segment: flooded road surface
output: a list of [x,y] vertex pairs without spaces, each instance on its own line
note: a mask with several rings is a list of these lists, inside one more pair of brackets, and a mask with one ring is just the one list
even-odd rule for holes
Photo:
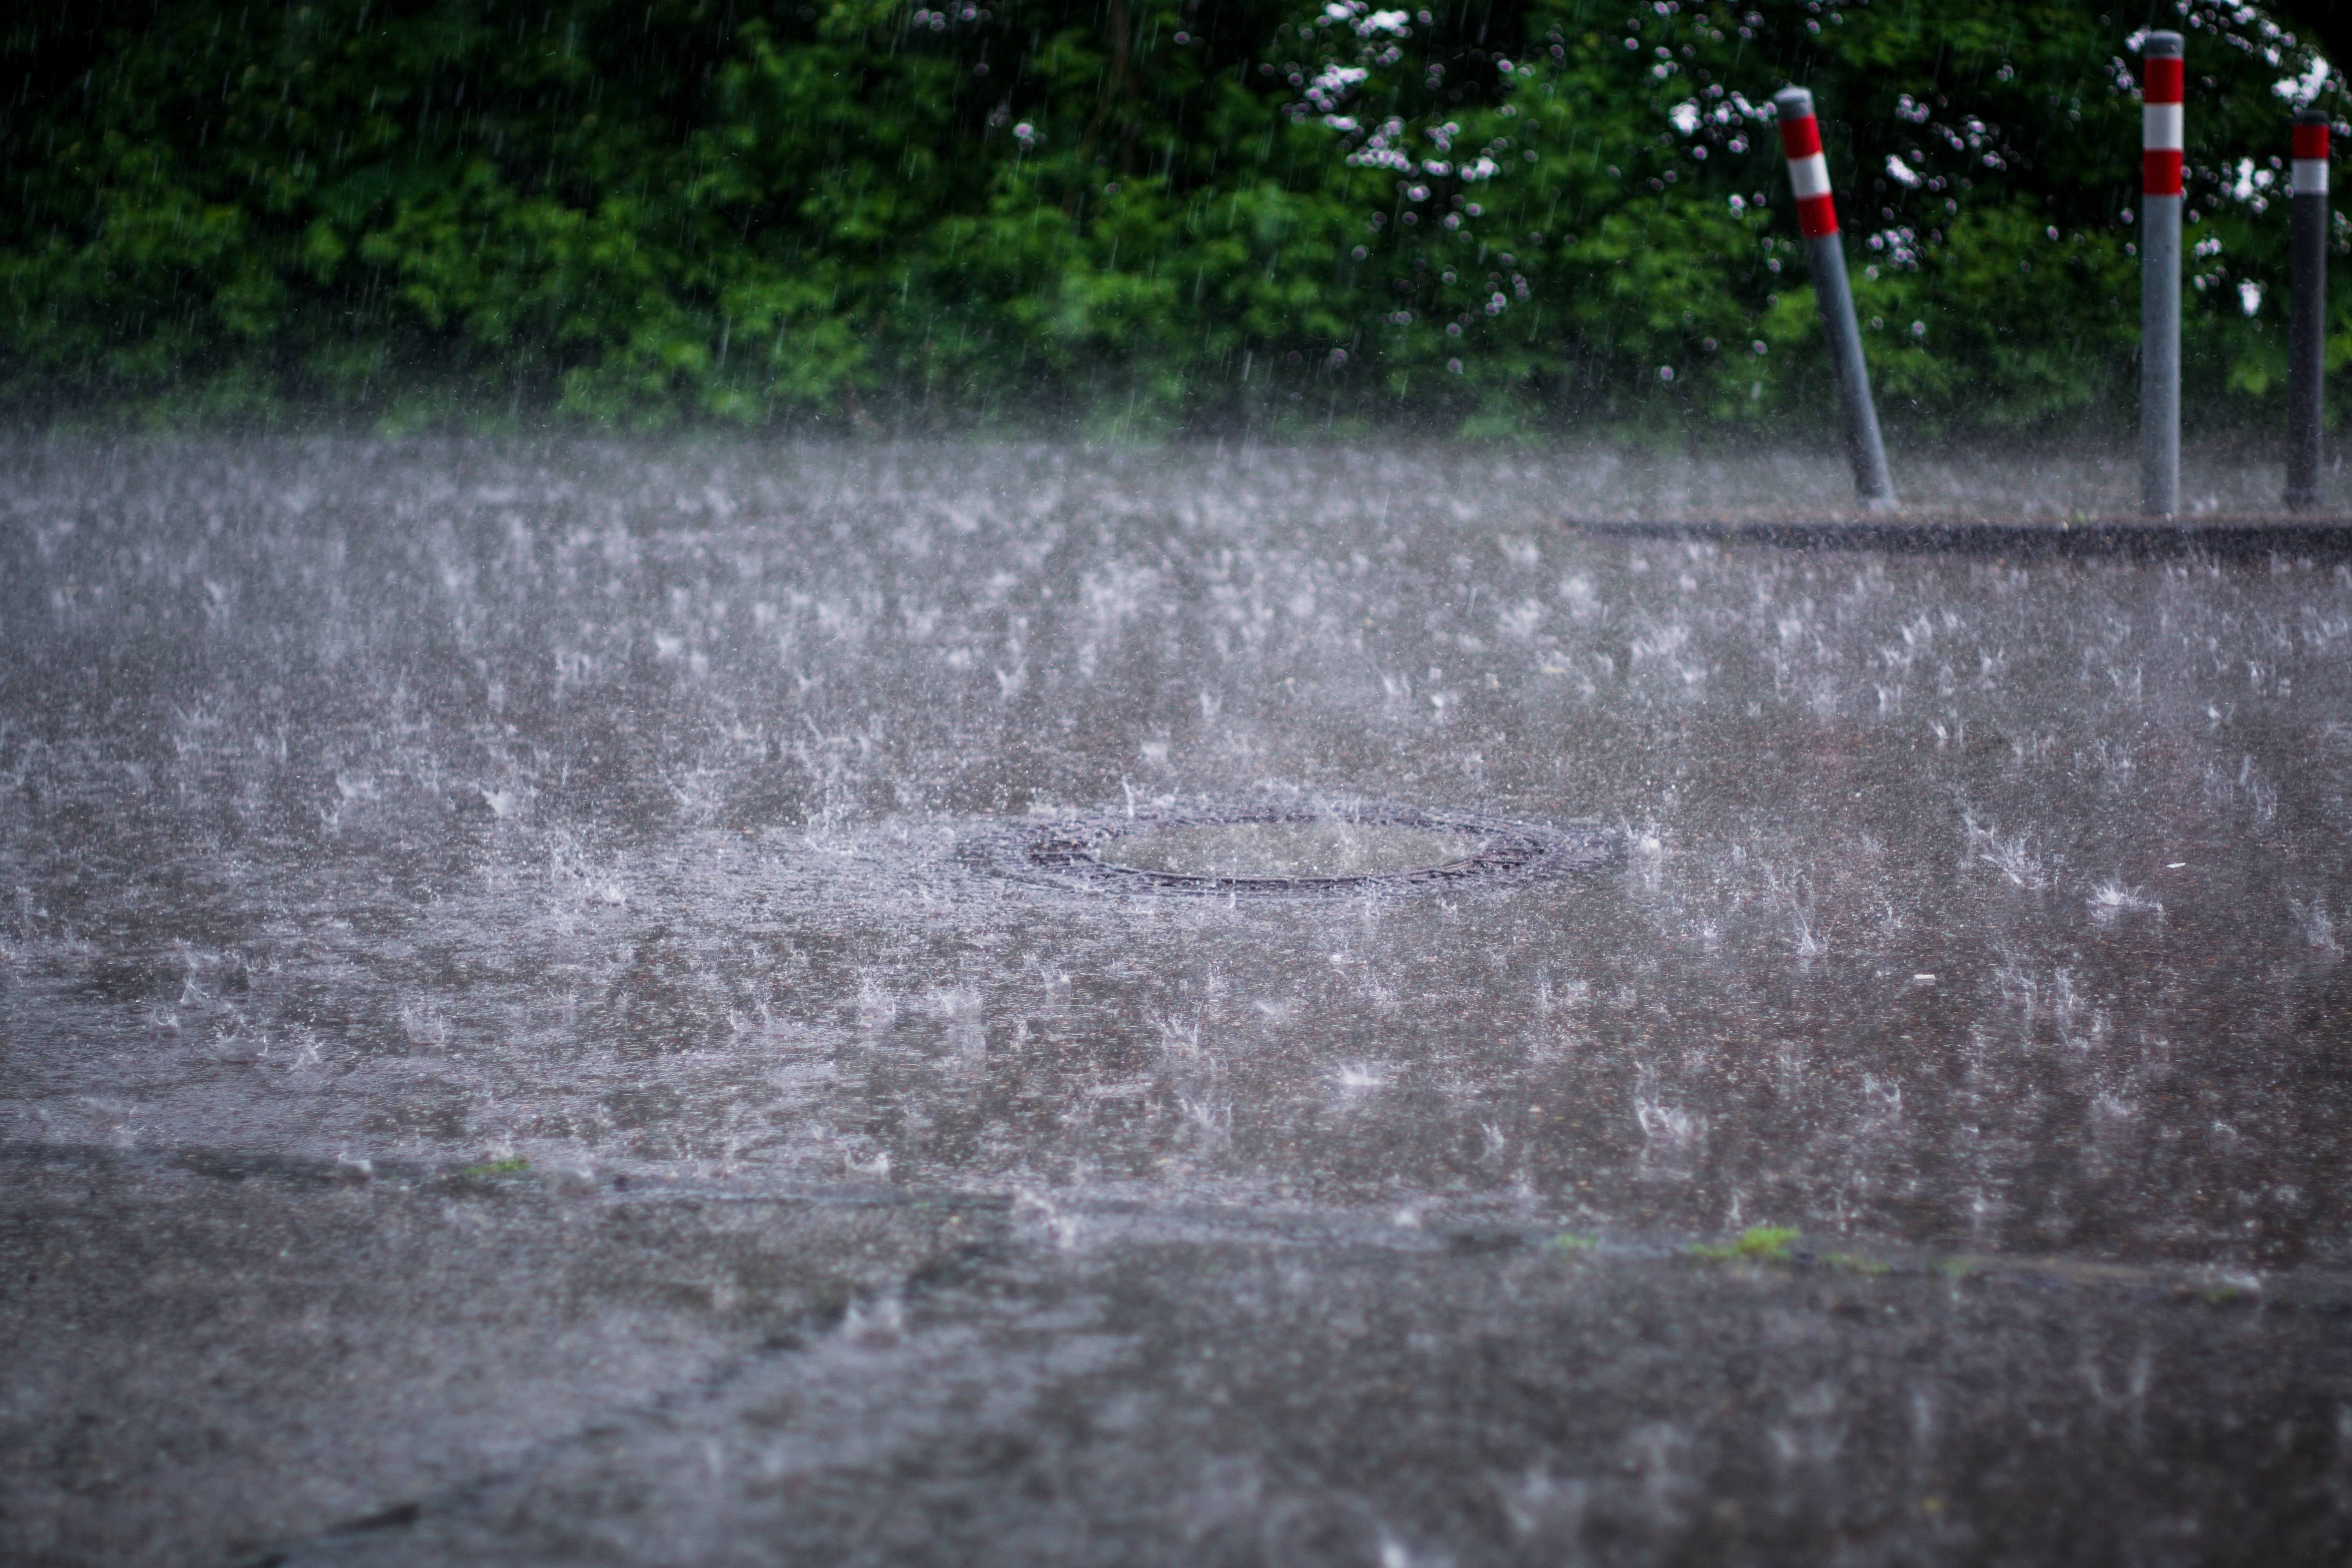
[[[2337,1560],[2352,1542],[2352,563],[1810,552],[1593,537],[1555,525],[1566,510],[1768,500],[1808,468],[1479,453],[287,444],[13,447],[0,570],[0,1557],[26,1562],[1546,1563]],[[1100,858],[1140,875],[1372,878],[1338,895],[1219,896],[1010,876],[971,847],[1017,827],[1196,813],[1194,826],[1110,836]],[[1483,843],[1412,812],[1606,835],[1607,853],[1526,877],[1398,879]],[[2030,489],[2085,475],[1958,467],[1935,482]]]

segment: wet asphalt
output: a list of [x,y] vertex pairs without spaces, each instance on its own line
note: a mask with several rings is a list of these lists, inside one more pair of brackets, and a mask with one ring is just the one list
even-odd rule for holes
[[[41,1563],[2333,1563],[2352,1547],[2352,562],[2317,552],[1841,551],[1598,534],[1560,517],[1843,503],[1819,459],[1391,447],[1185,449],[290,442],[11,446],[0,571],[0,1559]],[[1306,898],[1154,893],[1006,869],[972,846],[1079,820],[1239,811],[1338,818],[1387,806],[1607,835],[1599,864]],[[2033,499],[2113,488],[2096,455],[1960,456],[1901,478],[1917,492]],[[2259,463],[2209,457],[2189,485],[2209,512],[2276,485]]]

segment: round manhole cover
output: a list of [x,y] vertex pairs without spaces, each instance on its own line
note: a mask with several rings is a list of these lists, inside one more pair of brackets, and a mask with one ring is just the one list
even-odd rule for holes
[[1609,858],[1614,837],[1590,821],[1552,827],[1466,813],[1387,805],[1344,808],[1246,805],[1150,809],[1018,825],[968,842],[969,856],[1002,874],[1102,890],[1280,897],[1423,889],[1515,880],[1543,873],[1588,869]]

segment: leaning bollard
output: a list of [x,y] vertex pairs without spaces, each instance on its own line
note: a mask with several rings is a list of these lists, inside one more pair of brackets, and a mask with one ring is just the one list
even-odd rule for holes
[[2290,510],[2307,510],[2319,505],[2322,432],[2329,123],[2326,112],[2306,109],[2296,112],[2292,137],[2291,216],[2291,287],[2289,312],[2288,430],[2285,504]]
[[1874,506],[1892,505],[1895,497],[1869,384],[1811,95],[1805,89],[1790,87],[1774,95],[1781,137],[1791,176],[1801,231],[1807,240],[1809,267],[1832,359],[1845,437],[1858,496]]
[[2181,34],[2162,31],[2148,33],[2143,47],[2143,190],[2139,240],[2143,266],[2140,458],[2143,512],[2169,517],[2179,510],[2180,254],[2182,199],[2184,63]]

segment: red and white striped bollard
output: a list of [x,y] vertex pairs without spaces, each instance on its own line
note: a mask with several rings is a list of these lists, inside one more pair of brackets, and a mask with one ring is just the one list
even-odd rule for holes
[[2184,135],[2184,68],[2182,36],[2159,30],[2147,35],[2143,47],[2143,174],[2139,241],[2143,266],[2140,457],[2143,512],[2168,517],[2179,510],[2180,284]]
[[2328,208],[2329,123],[2326,112],[2306,109],[2296,112],[2292,136],[2288,413],[2288,444],[2284,502],[2290,510],[2306,510],[2319,505],[2325,349],[2325,294]]
[[1893,504],[1894,491],[1874,404],[1811,94],[1802,88],[1790,87],[1776,94],[1774,99],[1819,310],[1831,355],[1845,440],[1859,498],[1874,507]]

